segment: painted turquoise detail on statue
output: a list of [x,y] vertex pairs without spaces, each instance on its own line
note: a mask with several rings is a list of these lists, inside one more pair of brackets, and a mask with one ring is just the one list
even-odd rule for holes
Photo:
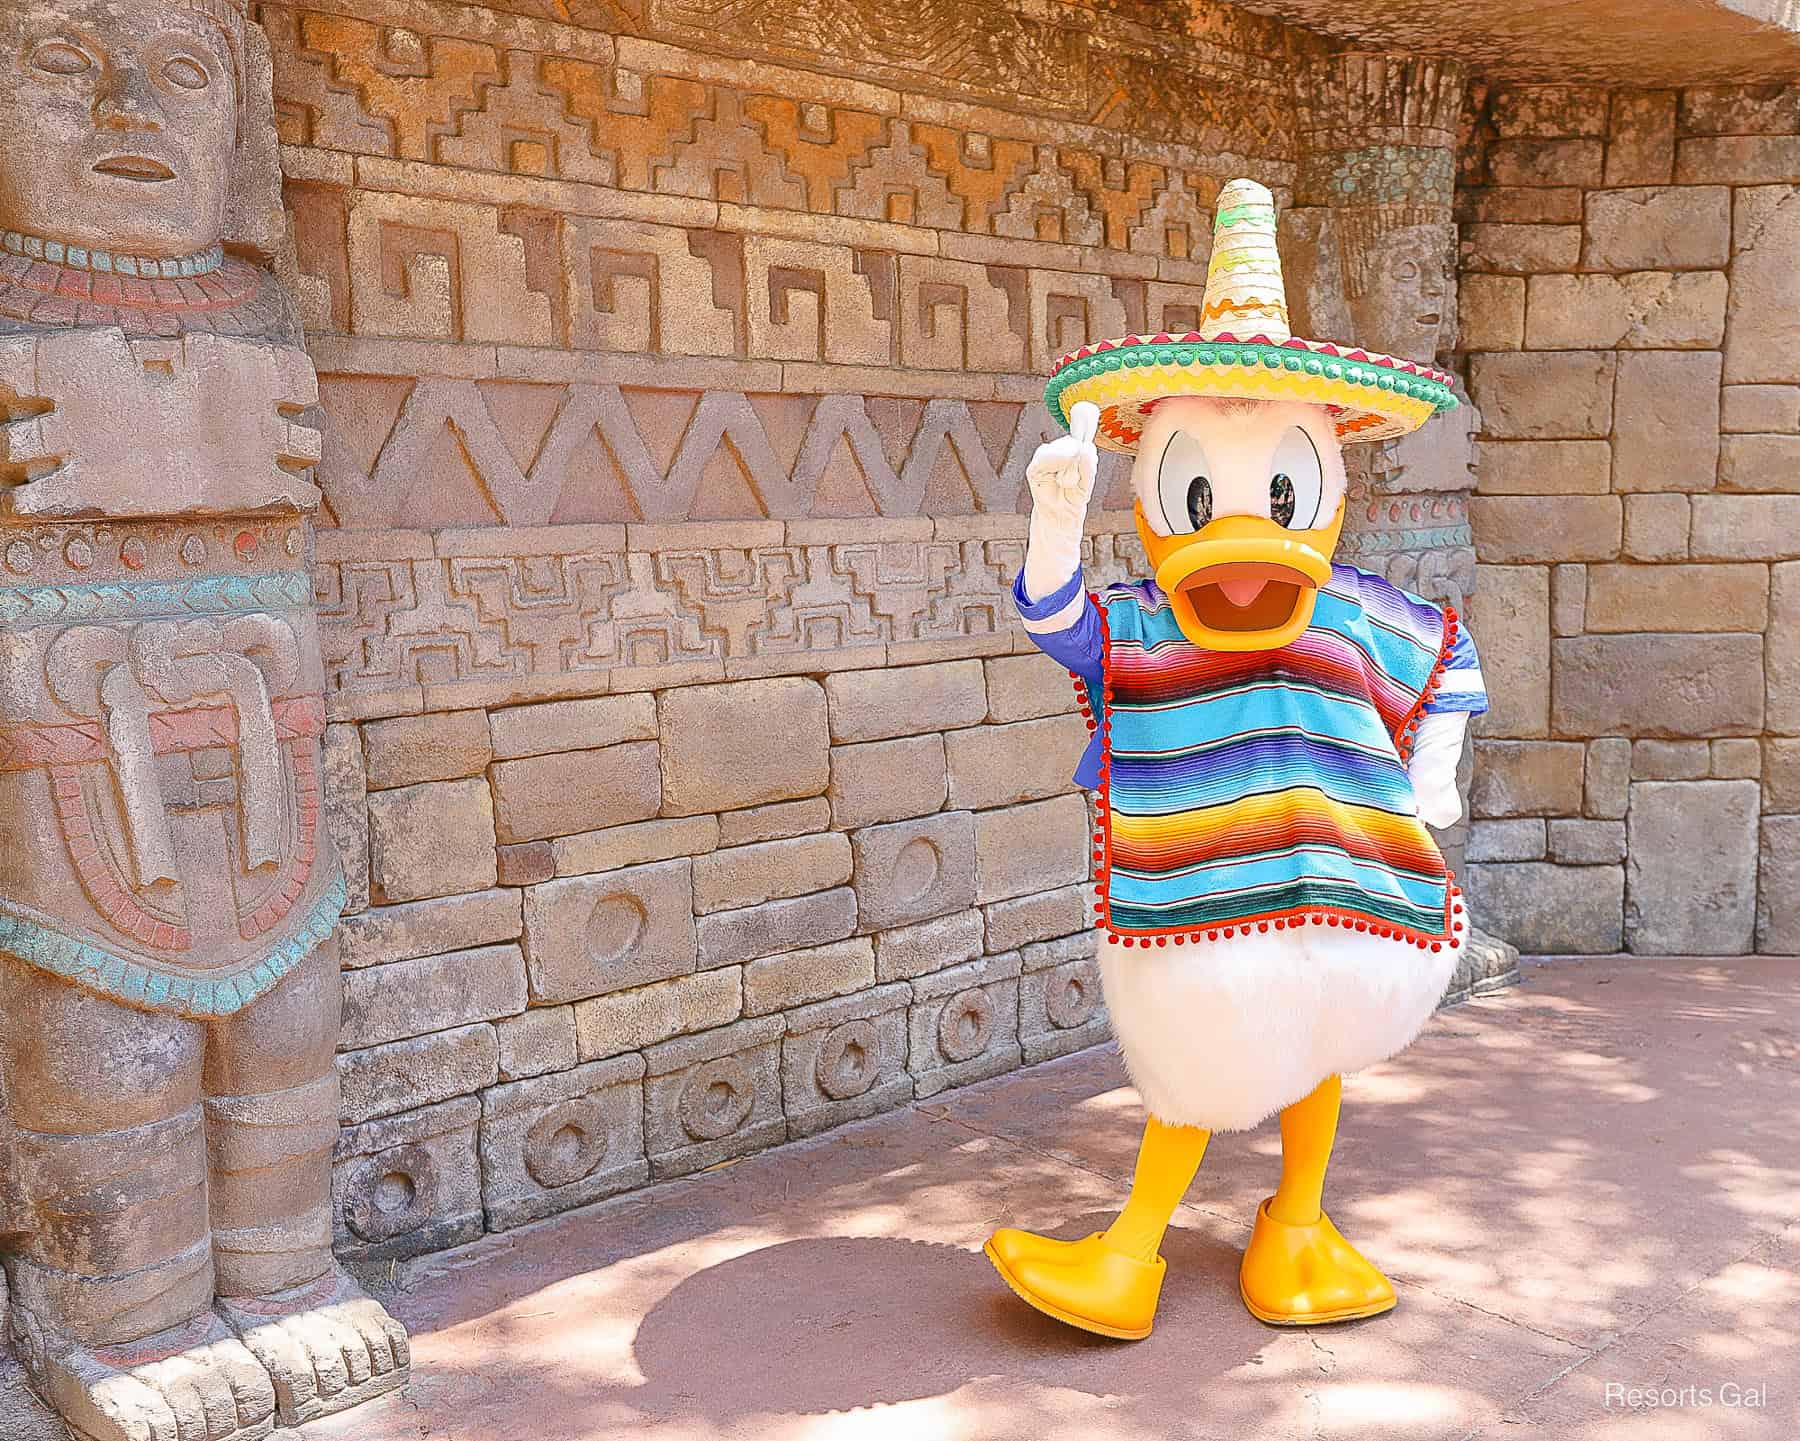
[[346,905],[347,888],[341,869],[334,868],[332,881],[300,922],[261,958],[228,975],[199,977],[171,974],[65,933],[41,913],[0,898],[0,948],[34,966],[135,1008],[204,1019],[231,1015],[270,990],[331,934]]
[[311,577],[305,570],[234,576],[209,576],[177,581],[125,581],[90,584],[0,588],[0,623],[28,625],[93,620],[112,620],[271,611],[305,606],[312,601]]

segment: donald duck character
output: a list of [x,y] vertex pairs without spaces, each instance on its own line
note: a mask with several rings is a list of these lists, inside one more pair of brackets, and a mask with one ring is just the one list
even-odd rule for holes
[[[1149,1335],[1166,1269],[1159,1244],[1215,1130],[1247,1130],[1279,1111],[1283,1161],[1278,1190],[1260,1205],[1240,1271],[1241,1299],[1268,1324],[1318,1324],[1376,1315],[1396,1305],[1392,1284],[1339,1233],[1320,1205],[1340,1107],[1341,1076],[1390,1057],[1414,1039],[1442,995],[1465,940],[1464,905],[1426,825],[1450,826],[1462,815],[1454,776],[1468,718],[1487,708],[1476,652],[1454,613],[1332,557],[1345,516],[1344,444],[1400,436],[1457,403],[1446,376],[1417,364],[1290,336],[1270,191],[1240,179],[1220,194],[1200,331],[1102,341],[1061,358],[1046,389],[1049,409],[1071,432],[1040,447],[1027,470],[1033,500],[1026,559],[1013,596],[1035,644],[1071,671],[1093,732],[1075,781],[1097,791],[1099,963],[1113,1027],[1148,1114],[1128,1203],[1106,1231],[1072,1242],[1001,1228],[984,1248],[1005,1281],[1025,1302],[1071,1326],[1125,1340]],[[1134,455],[1135,521],[1154,575],[1089,594],[1080,575],[1080,542],[1099,446]]]

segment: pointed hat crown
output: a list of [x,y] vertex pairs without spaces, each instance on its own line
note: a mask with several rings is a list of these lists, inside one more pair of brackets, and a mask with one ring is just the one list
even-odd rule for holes
[[1276,241],[1276,214],[1273,196],[1266,187],[1250,179],[1236,179],[1225,186],[1218,198],[1213,239],[1198,334],[1207,341],[1235,335],[1256,335],[1278,345],[1291,335],[1281,263]]

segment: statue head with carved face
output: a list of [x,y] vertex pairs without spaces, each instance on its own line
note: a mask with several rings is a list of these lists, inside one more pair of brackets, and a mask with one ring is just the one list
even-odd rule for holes
[[162,258],[190,255],[217,244],[225,228],[243,103],[244,8],[241,0],[8,0],[0,6],[0,132],[8,137],[7,157],[0,159],[0,231],[78,249]]
[[1454,331],[1455,290],[1451,254],[1454,232],[1448,215],[1428,220],[1422,207],[1347,209],[1339,213],[1345,293],[1354,335],[1364,348],[1431,361]]
[[[1060,359],[1045,394],[1052,413],[1066,419],[1079,402],[1097,406],[1096,446],[1132,454],[1137,529],[1178,626],[1191,642],[1208,650],[1253,651],[1285,647],[1307,630],[1320,589],[1327,583],[1343,520],[1347,485],[1342,446],[1405,436],[1457,402],[1447,376],[1423,365],[1372,350],[1291,335],[1271,192],[1256,182],[1236,179],[1219,196],[1201,323],[1196,332],[1102,341]],[[1424,291],[1416,286],[1397,305],[1426,317]]]

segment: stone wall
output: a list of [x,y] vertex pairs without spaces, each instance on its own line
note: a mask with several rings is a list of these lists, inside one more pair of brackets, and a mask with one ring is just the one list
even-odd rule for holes
[[1473,621],[1496,706],[1480,724],[1465,883],[1483,922],[1529,951],[1703,953],[1800,950],[1800,643],[1800,123],[1800,87],[1613,92],[1541,86],[1501,89],[1490,96],[1458,197],[1462,225],[1461,342],[1483,421],[1471,518],[1479,562]]

